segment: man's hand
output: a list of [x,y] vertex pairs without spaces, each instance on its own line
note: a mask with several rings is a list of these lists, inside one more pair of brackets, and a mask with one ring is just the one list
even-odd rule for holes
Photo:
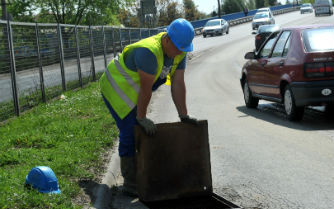
[[156,128],[157,130],[156,126],[153,121],[145,117],[143,118],[136,117],[136,119],[138,123],[144,130],[147,135],[151,136],[155,134],[156,132]]
[[197,119],[190,117],[188,116],[190,115],[180,115],[179,118],[180,116],[181,122],[186,123],[197,125],[199,124]]

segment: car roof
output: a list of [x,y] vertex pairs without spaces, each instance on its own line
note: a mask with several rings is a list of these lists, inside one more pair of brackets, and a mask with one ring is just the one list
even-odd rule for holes
[[269,12],[268,11],[264,11],[262,12],[258,12],[254,15],[263,14],[267,14],[269,17]]
[[283,30],[297,30],[299,31],[307,29],[323,28],[328,27],[334,27],[334,24],[315,24],[311,25],[304,25],[298,26],[284,27]]

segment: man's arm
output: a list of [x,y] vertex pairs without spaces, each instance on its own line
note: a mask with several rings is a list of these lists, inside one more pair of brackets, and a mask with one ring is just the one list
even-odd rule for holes
[[183,116],[187,115],[186,98],[186,89],[184,79],[184,74],[185,70],[175,70],[175,72],[172,79],[171,86],[171,90],[172,98],[178,112],[179,116]]
[[137,116],[138,118],[142,118],[146,117],[147,108],[151,98],[152,94],[152,88],[154,81],[155,76],[138,69],[138,73],[140,78],[140,89],[138,97],[137,108]]

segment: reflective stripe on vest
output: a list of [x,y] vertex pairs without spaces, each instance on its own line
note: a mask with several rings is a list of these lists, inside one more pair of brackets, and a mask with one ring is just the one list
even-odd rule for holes
[[[114,61],[116,68],[126,80],[129,85],[138,93],[140,88],[132,79],[125,71],[121,66],[118,60],[118,56]],[[110,74],[109,70],[108,73]]]
[[112,77],[108,69],[106,67],[105,74],[109,83],[113,88],[115,91],[129,107],[129,108],[133,109],[136,105],[131,101],[129,97],[125,94],[124,93],[120,87],[119,89],[119,87],[115,81]]

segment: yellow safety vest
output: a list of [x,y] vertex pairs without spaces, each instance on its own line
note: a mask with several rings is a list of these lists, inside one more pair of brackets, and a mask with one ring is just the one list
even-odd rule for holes
[[[162,70],[164,61],[164,57],[161,40],[162,36],[166,34],[166,31],[139,41],[130,45],[126,46],[123,51],[119,56],[114,58],[109,64],[107,68],[101,77],[99,81],[101,91],[104,96],[111,105],[114,110],[121,119],[125,118],[137,104],[139,91],[140,87],[140,78],[138,72],[133,71],[127,68],[124,61],[123,57],[126,52],[130,52],[135,49],[141,47],[149,49],[155,56],[157,60],[157,66],[155,78],[154,82],[158,79]],[[183,53],[175,57],[171,71],[168,75],[166,85],[170,84],[171,79],[178,65],[182,60],[185,56],[185,51]]]

